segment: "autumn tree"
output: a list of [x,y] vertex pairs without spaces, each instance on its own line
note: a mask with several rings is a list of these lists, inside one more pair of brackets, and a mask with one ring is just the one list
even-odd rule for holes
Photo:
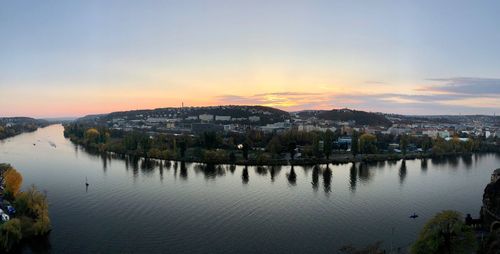
[[85,141],[86,139],[87,144],[96,143],[98,142],[98,137],[99,139],[100,134],[98,130],[94,128],[89,128],[91,129],[86,130],[84,136]]
[[9,168],[4,172],[3,177],[4,177],[5,189],[6,193],[7,193],[13,197],[14,197],[18,194],[22,184],[22,180],[23,180],[22,176],[18,171],[13,168]]

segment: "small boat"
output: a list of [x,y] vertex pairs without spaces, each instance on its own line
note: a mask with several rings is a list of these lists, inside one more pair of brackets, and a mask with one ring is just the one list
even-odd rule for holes
[[414,219],[418,218],[419,217],[415,212],[413,215],[409,216],[409,218]]

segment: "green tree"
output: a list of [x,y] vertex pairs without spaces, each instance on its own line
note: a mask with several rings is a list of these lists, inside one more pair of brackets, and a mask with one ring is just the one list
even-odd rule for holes
[[294,142],[290,142],[288,145],[288,151],[290,154],[291,160],[295,160],[294,159],[296,152],[297,144]]
[[354,131],[353,131],[351,139],[351,151],[354,156],[356,156],[359,152],[359,136],[358,132]]
[[459,212],[449,210],[438,213],[426,223],[421,231],[417,240],[411,247],[411,254],[435,254],[472,253],[475,249],[475,244],[476,244],[474,232],[469,226],[465,225],[463,217]]
[[359,138],[359,142],[360,152],[363,154],[374,154],[377,152],[376,143],[377,140],[375,135],[365,133]]
[[0,241],[3,249],[7,251],[11,250],[15,245],[19,243],[22,238],[21,222],[18,218],[14,218],[4,223],[0,228]]
[[329,159],[333,149],[333,145],[334,133],[329,129],[325,132],[324,145],[324,153],[327,159]]
[[269,142],[266,148],[272,155],[272,156],[276,158],[282,152],[283,148],[281,144],[281,142],[278,136],[273,136],[273,137]]
[[400,147],[403,155],[406,155],[407,151],[407,149],[409,141],[409,137],[405,134],[404,134],[400,136]]

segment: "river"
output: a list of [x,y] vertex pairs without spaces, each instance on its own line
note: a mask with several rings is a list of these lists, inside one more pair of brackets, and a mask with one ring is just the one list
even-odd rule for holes
[[[10,163],[22,173],[24,189],[33,184],[48,194],[53,229],[49,237],[49,243],[37,248],[25,247],[24,253],[243,253],[336,253],[340,247],[350,244],[361,246],[380,241],[385,249],[406,247],[414,241],[424,223],[436,213],[447,208],[478,216],[484,187],[489,181],[493,169],[500,167],[500,156],[491,154],[435,160],[417,160],[356,165],[351,164],[310,167],[258,167],[227,166],[209,167],[198,164],[189,164],[137,161],[91,154],[64,138],[62,125],[52,125],[30,133],[26,133],[0,142],[0,162]],[[408,218],[414,212],[420,216],[416,219]],[[90,187],[84,186],[86,177]]]

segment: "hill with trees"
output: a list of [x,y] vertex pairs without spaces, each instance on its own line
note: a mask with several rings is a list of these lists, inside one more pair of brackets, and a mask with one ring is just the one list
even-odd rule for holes
[[48,121],[37,119],[26,117],[4,117],[0,119],[0,140],[20,134],[24,132],[31,132],[36,130],[40,127],[44,127],[50,124]]
[[261,119],[254,123],[263,124],[279,122],[290,118],[289,112],[270,107],[262,106],[251,106],[227,105],[225,106],[190,107],[175,107],[151,109],[113,112],[108,114],[94,115],[86,116],[76,120],[79,122],[93,122],[101,124],[120,118],[128,121],[135,120],[145,120],[149,118],[174,118],[186,120],[192,117],[197,117],[200,115],[207,114],[215,116],[228,116],[232,118],[247,118],[253,116],[257,116]]
[[377,113],[362,111],[347,109],[334,109],[330,110],[325,110],[305,111],[299,112],[298,115],[302,118],[306,118],[315,117],[322,120],[341,121],[355,121],[356,125],[382,126],[391,126],[392,122],[385,117],[382,113]]

